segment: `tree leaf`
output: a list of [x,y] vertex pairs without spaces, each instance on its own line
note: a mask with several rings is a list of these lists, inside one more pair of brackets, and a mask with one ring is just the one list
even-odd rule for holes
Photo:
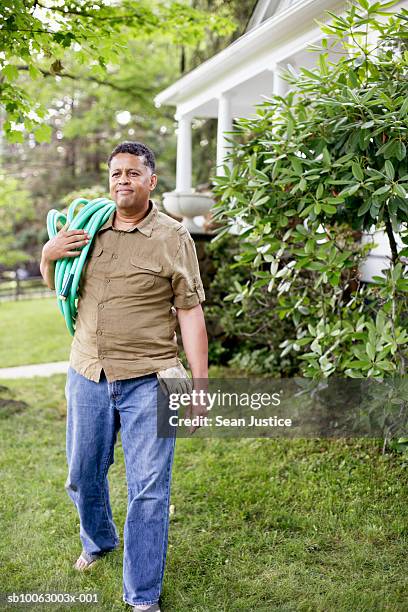
[[376,190],[373,194],[373,196],[380,195],[382,195],[389,192],[391,188],[392,187],[388,184],[386,185],[385,185]]
[[[395,150],[395,155],[398,160],[398,161],[402,161],[406,156],[406,148],[405,143],[398,139],[397,144]],[[407,99],[408,101],[408,96]]]
[[7,138],[10,143],[23,143],[24,141],[24,136],[23,132],[15,130],[9,130],[7,133]]
[[407,193],[403,185],[399,184],[400,183],[395,183],[394,186],[394,190],[397,195],[404,199],[407,197]]
[[353,175],[356,179],[357,180],[361,182],[364,180],[364,175],[363,171],[361,167],[357,162],[353,162],[352,167],[352,171]]
[[10,64],[8,64],[2,68],[1,73],[8,81],[13,81],[17,79],[19,74],[18,68],[14,65]]
[[339,195],[347,197],[352,195],[357,192],[360,187],[360,184],[354,184],[342,190]]
[[391,161],[390,160],[386,160],[385,163],[385,172],[387,176],[391,181],[394,179],[395,173],[394,167]]
[[34,131],[35,139],[39,142],[50,142],[52,133],[52,127],[46,124],[42,124],[35,130]]
[[371,362],[375,361],[375,357],[376,353],[375,348],[371,343],[367,343],[366,346],[366,352],[371,361]]
[[399,113],[400,117],[405,117],[405,116],[408,112],[408,97],[406,97],[400,109]]
[[358,217],[359,216],[363,216],[370,208],[371,204],[371,200],[367,198],[367,200],[366,201],[362,203],[357,212]]

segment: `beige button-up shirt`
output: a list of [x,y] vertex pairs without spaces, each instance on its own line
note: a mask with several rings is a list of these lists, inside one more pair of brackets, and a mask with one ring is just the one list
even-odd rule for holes
[[109,382],[141,376],[177,365],[176,320],[176,308],[189,309],[204,301],[205,297],[198,264],[194,242],[184,226],[159,210],[152,201],[150,212],[135,228],[125,231],[115,229],[112,225],[114,212],[97,234],[83,271],[79,288],[78,312],[75,333],[71,349],[70,366],[90,380],[98,382],[103,368]]

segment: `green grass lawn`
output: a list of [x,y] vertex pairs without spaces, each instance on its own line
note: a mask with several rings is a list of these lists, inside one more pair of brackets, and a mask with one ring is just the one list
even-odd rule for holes
[[[177,440],[171,504],[175,510],[171,516],[168,560],[163,593],[163,612],[336,611],[404,611],[408,609],[408,567],[407,458],[401,455],[381,455],[381,441],[275,440],[257,439],[231,440],[193,438]],[[0,502],[1,532],[0,557],[2,592],[97,592],[101,603],[91,609],[117,611],[129,609],[121,600],[122,549],[112,553],[86,574],[77,574],[71,566],[80,550],[77,515],[64,489],[66,475],[64,375],[46,379],[16,380],[4,383],[11,390],[2,394],[28,403],[28,407],[7,405],[1,409],[1,477]],[[110,476],[112,504],[117,527],[122,531],[126,512],[126,487],[122,448],[118,446]],[[50,605],[29,609],[44,610],[87,610],[87,605],[66,606]]]
[[68,360],[70,346],[72,339],[66,328],[64,320],[58,308],[55,298],[46,298],[42,299],[24,300],[14,302],[0,302],[0,367],[7,367],[48,362],[64,361]]

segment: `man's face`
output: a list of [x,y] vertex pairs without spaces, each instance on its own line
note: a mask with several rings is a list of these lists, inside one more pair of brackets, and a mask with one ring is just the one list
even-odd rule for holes
[[150,193],[155,188],[157,181],[157,177],[144,162],[144,157],[126,153],[120,153],[113,157],[110,163],[109,174],[109,178],[110,196],[116,203],[119,208],[137,211],[142,210],[144,206],[149,199]]

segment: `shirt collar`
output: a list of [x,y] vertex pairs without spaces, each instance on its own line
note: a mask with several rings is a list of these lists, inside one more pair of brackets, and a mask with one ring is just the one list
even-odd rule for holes
[[[143,218],[141,222],[136,225],[129,233],[137,230],[149,237],[151,236],[157,217],[158,209],[155,203],[151,200],[149,200],[149,204],[151,204],[151,208],[147,216]],[[113,217],[115,213],[115,209],[106,221],[99,230],[100,232],[113,227]]]

